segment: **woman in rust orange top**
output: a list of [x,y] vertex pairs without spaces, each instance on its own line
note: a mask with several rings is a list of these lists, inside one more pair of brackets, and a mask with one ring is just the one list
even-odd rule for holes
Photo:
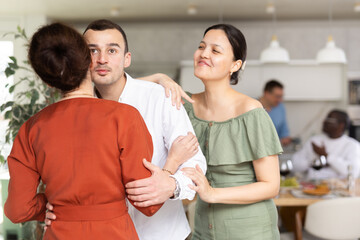
[[[45,108],[27,121],[21,128],[14,142],[8,161],[10,176],[8,199],[5,204],[5,214],[15,223],[33,220],[43,221],[45,217],[46,203],[52,202],[57,219],[47,230],[43,239],[127,239],[138,239],[136,231],[127,211],[124,186],[128,182],[152,175],[143,165],[142,160],[152,158],[152,141],[145,124],[137,110],[130,106],[111,101],[93,98],[92,84],[88,72],[91,57],[87,45],[80,34],[71,28],[57,23],[40,28],[34,35],[30,44],[29,59],[34,70],[44,82],[63,91],[62,100]],[[153,215],[162,205],[138,209],[148,216]],[[45,194],[37,193],[37,188],[41,179],[46,185]]]

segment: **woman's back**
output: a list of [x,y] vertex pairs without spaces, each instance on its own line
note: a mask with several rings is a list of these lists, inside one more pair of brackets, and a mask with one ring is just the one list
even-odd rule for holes
[[[137,239],[136,231],[127,213],[124,185],[130,181],[147,177],[152,174],[142,166],[142,158],[151,159],[152,153],[152,145],[151,138],[142,119],[136,109],[129,106],[115,102],[90,98],[75,98],[58,102],[44,109],[26,122],[19,133],[8,160],[11,178],[9,189],[9,196],[5,210],[10,219],[16,222],[21,222],[33,219],[44,220],[45,207],[47,201],[54,205],[54,211],[57,218],[46,232],[45,239]],[[40,177],[46,186],[45,196],[40,194],[36,194],[36,188]],[[140,209],[144,214],[151,215],[155,213],[159,206]],[[12,182],[11,179],[20,179]]]

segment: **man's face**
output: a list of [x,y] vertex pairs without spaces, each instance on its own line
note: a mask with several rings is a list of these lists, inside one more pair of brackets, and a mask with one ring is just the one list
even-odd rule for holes
[[278,87],[276,87],[271,90],[272,91],[266,91],[264,94],[264,96],[269,104],[270,104],[270,107],[275,107],[279,105],[283,100],[283,89]]
[[334,113],[330,113],[325,119],[323,122],[323,132],[329,136],[331,136],[335,135],[339,132],[342,131],[342,124],[340,124],[339,119],[338,119],[336,114]]
[[111,85],[120,80],[124,75],[124,68],[130,66],[131,60],[131,53],[124,53],[125,49],[125,43],[121,33],[115,29],[109,29],[101,31],[95,31],[91,29],[85,32],[84,37],[88,44],[91,53],[92,59],[92,63],[90,67],[91,76],[92,80],[97,86],[106,85]]

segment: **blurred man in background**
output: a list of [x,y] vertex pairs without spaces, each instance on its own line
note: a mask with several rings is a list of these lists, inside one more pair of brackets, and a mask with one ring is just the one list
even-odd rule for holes
[[282,102],[284,93],[284,88],[282,84],[276,80],[271,80],[266,83],[264,88],[263,95],[259,100],[267,111],[272,120],[274,124],[278,134],[281,142],[283,146],[290,144],[292,140],[290,137],[290,135],[287,123],[285,106]]
[[[302,149],[294,154],[293,161],[294,171],[306,173],[308,179],[346,178],[349,173],[349,167],[355,178],[358,178],[360,174],[360,145],[358,141],[344,134],[347,129],[348,129],[350,121],[347,113],[337,110],[332,110],[323,121],[322,134],[311,137],[304,145]],[[326,160],[326,164],[319,169],[315,170],[318,166],[314,165],[314,160],[321,157],[319,156],[324,156]]]

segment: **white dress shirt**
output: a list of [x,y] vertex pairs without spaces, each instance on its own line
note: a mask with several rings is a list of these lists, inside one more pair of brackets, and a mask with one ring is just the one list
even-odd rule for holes
[[[171,98],[166,98],[164,89],[159,85],[149,82],[133,79],[130,75],[126,74],[127,80],[123,91],[120,97],[119,102],[131,105],[137,109],[141,114],[152,137],[154,147],[152,163],[162,168],[166,161],[168,155],[168,151],[176,138],[181,135],[187,135],[188,132],[195,134],[191,123],[183,106],[179,110],[171,104]],[[158,212],[154,216],[148,217],[144,215],[130,204],[128,204],[129,209],[129,213],[135,225],[138,235],[141,240],[183,240],[190,234],[190,228],[186,218],[181,199],[187,199],[192,200],[196,193],[187,186],[194,183],[179,170],[173,176],[178,181],[180,188],[180,194],[178,198],[173,200],[167,200]],[[194,167],[198,164],[205,174],[206,170],[206,160],[199,147],[199,152],[193,157],[183,164],[180,168],[187,167]]]
[[[337,178],[346,178],[348,174],[348,166],[351,165],[354,177],[357,178],[360,174],[360,145],[358,141],[345,135],[335,139],[330,138],[324,134],[311,137],[305,144],[302,149],[293,155],[293,162],[294,170],[298,172],[307,172],[307,179],[314,179]],[[315,158],[320,157],[313,151],[312,142],[319,146],[325,146],[325,149],[328,155],[327,157],[328,167],[324,167],[319,170],[316,170],[311,167]]]

